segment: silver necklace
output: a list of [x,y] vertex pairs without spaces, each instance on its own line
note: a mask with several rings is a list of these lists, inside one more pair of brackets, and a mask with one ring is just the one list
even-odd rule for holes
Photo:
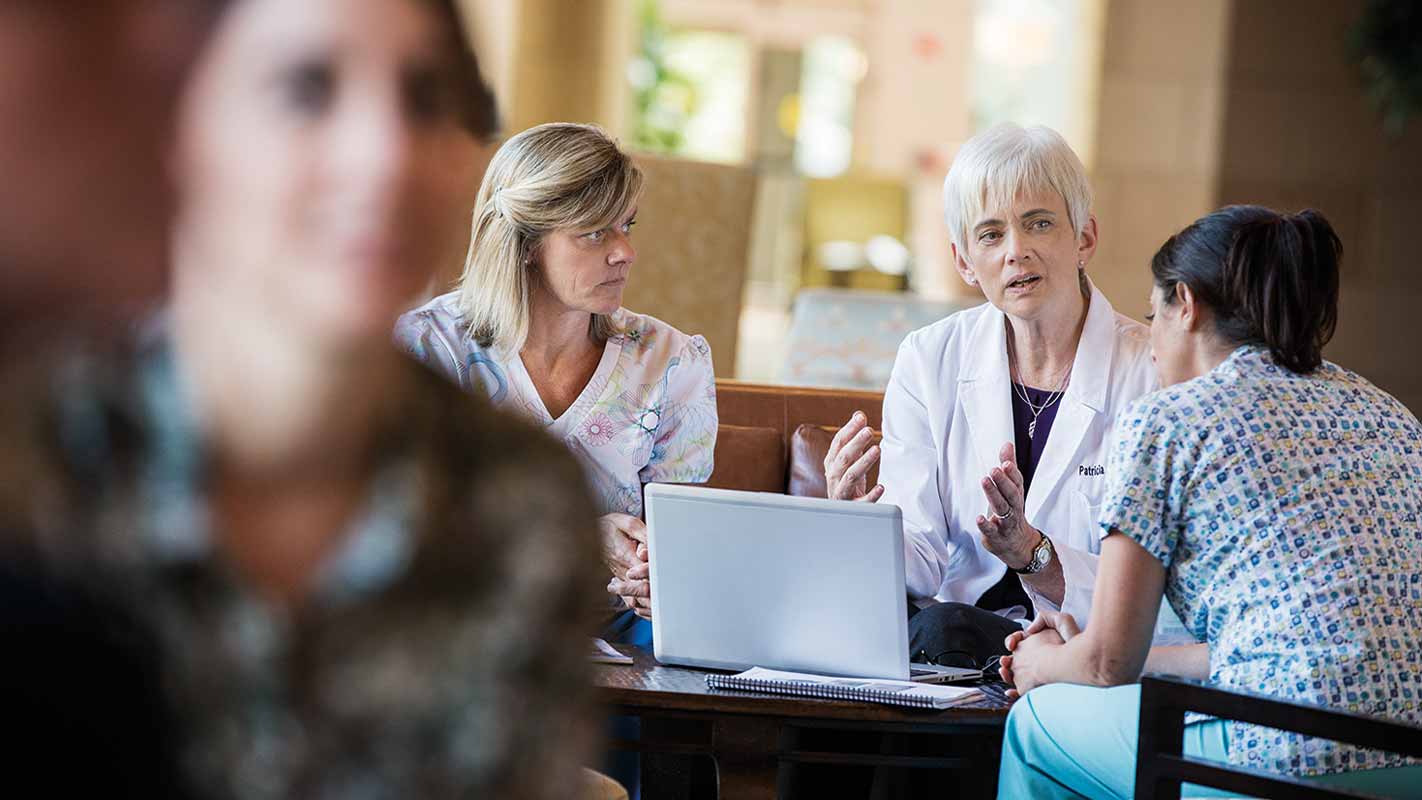
[[1068,365],[1059,383],[1058,388],[1045,399],[1040,406],[1033,403],[1030,397],[1026,392],[1025,383],[1021,379],[1020,372],[1016,367],[1015,349],[1009,334],[1008,343],[1011,378],[1014,390],[1028,407],[1033,415],[1028,427],[1029,440],[1034,438],[1038,418],[1046,409],[1061,399],[1068,384],[1073,365]]

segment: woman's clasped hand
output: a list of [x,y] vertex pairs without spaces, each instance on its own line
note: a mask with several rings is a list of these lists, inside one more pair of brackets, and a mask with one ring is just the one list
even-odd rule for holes
[[1042,683],[1039,671],[1040,661],[1045,651],[1059,647],[1081,632],[1075,620],[1069,613],[1047,611],[1039,614],[1027,628],[1009,635],[1004,644],[1009,654],[1001,657],[999,664],[999,675],[1002,680],[1012,686],[1006,694],[1014,700]]
[[625,513],[610,513],[599,517],[598,524],[604,562],[614,575],[607,585],[607,591],[621,599],[625,607],[644,619],[651,620],[650,567],[648,557],[646,524],[640,519]]

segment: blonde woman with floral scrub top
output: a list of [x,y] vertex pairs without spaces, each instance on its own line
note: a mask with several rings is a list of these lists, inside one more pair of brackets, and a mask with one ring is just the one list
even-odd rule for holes
[[402,316],[394,333],[400,346],[468,392],[486,395],[496,406],[513,409],[539,422],[568,445],[583,462],[599,508],[602,552],[612,578],[607,588],[626,606],[606,632],[607,637],[644,645],[651,643],[650,594],[641,490],[649,482],[705,482],[711,475],[717,422],[711,353],[704,337],[688,335],[659,320],[621,308],[621,298],[637,254],[630,239],[644,179],[640,170],[600,128],[555,122],[535,127],[510,138],[494,156],[478,194],[469,254],[459,287]]

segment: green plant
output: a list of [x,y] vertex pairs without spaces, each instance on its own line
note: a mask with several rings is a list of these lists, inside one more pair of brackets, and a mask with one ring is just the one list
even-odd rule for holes
[[697,108],[697,92],[693,81],[670,66],[666,54],[666,44],[670,34],[669,27],[661,16],[658,0],[641,0],[638,7],[640,27],[640,52],[629,66],[629,78],[634,92],[635,112],[632,137],[634,146],[641,150],[663,153],[674,153],[683,145],[685,125]]
[[1361,16],[1348,32],[1348,49],[1351,57],[1360,69],[1370,100],[1383,115],[1385,128],[1392,134],[1400,134],[1412,116],[1422,109],[1422,3],[1415,0],[1370,0]]

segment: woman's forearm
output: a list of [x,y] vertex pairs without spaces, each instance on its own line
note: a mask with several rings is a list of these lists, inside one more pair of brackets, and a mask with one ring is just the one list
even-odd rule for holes
[[1165,673],[1198,680],[1208,680],[1210,672],[1208,643],[1153,647],[1148,654],[1144,668],[1144,672]]
[[1105,643],[1098,643],[1088,634],[1084,633],[1069,641],[1053,653],[1042,676],[1049,682],[1064,682],[1100,686],[1116,686],[1137,681],[1142,672],[1161,672],[1194,679],[1207,679],[1209,675],[1209,656],[1207,643],[1150,648],[1143,665]]
[[1051,562],[1040,572],[1033,574],[1020,574],[1023,583],[1034,592],[1040,595],[1060,609],[1064,601],[1065,593],[1065,577],[1059,558],[1053,558]]
[[1087,632],[1083,632],[1053,651],[1042,676],[1047,683],[1063,682],[1083,685],[1107,687],[1126,684],[1139,680],[1142,664],[1119,648],[1111,648],[1107,642],[1099,642]]
[[1062,682],[1096,686],[1116,686],[1137,681],[1148,658],[1152,631],[1156,622],[1165,575],[1164,567],[1137,543],[1114,532],[1103,540],[1089,624],[1085,631],[1076,631],[1077,623],[1070,614],[1042,614],[1033,626],[1046,625],[1060,632],[1066,643],[1035,645],[1031,634],[1018,643],[1006,668],[1019,677],[1015,682],[1020,693],[1045,683]]

